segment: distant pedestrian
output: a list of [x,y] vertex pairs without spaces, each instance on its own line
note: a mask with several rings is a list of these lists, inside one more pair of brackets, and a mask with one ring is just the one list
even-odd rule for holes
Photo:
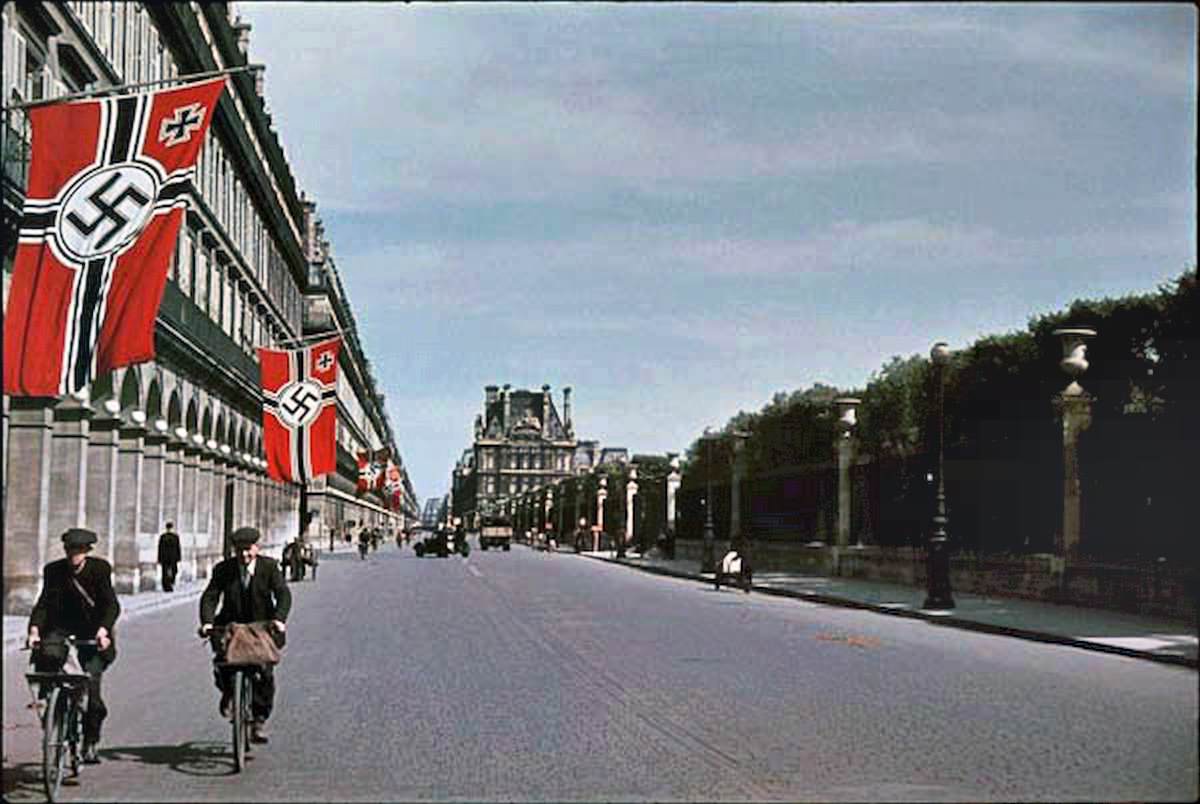
[[158,542],[158,562],[161,566],[162,582],[162,591],[167,592],[173,592],[178,564],[181,559],[181,550],[179,538],[173,529],[173,522],[167,521],[165,525],[165,530],[160,536]]

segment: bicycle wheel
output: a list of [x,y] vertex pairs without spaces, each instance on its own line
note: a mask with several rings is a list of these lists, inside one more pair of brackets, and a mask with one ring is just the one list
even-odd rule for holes
[[233,672],[231,681],[232,687],[232,737],[234,757],[235,772],[240,772],[244,766],[246,742],[244,738],[244,731],[249,727],[245,722],[245,714],[242,700],[244,693],[242,681],[245,673],[240,669]]
[[43,741],[43,778],[46,795],[50,802],[56,802],[63,778],[67,752],[66,739],[68,700],[61,687],[55,686],[48,696],[45,714]]

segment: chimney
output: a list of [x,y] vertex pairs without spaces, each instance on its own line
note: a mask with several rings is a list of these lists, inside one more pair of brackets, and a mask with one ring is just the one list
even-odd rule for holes
[[510,426],[511,416],[511,400],[510,393],[511,385],[506,383],[503,387],[502,397],[503,401],[503,413],[502,428],[504,432],[507,432]]
[[543,397],[542,416],[542,432],[543,436],[548,436],[550,432],[551,408],[552,403],[550,393],[550,384],[543,384],[541,388]]
[[498,392],[498,386],[494,385],[489,385],[485,387],[485,401],[484,416],[487,417],[488,408],[497,400]]
[[571,394],[572,390],[570,386],[563,388],[563,407],[564,429],[566,430],[568,437],[571,435],[572,427]]

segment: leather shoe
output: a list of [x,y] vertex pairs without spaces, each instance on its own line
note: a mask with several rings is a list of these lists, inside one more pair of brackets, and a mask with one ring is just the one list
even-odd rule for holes
[[219,705],[219,710],[222,717],[228,720],[232,718],[232,696],[228,693],[223,693]]
[[94,743],[86,743],[83,750],[82,761],[85,764],[94,765],[99,764],[101,760],[98,755],[97,744],[93,742]]
[[250,739],[252,743],[264,744],[269,742],[269,736],[265,722],[256,722],[251,725]]

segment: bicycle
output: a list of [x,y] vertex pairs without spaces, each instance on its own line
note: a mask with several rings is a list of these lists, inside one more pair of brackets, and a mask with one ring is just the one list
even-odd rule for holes
[[[230,687],[231,695],[230,705],[231,739],[233,751],[235,772],[240,772],[245,766],[248,754],[251,750],[250,727],[254,720],[252,712],[253,680],[262,667],[258,664],[229,663],[214,657],[213,667],[220,672],[231,671]],[[210,632],[200,638],[210,640],[214,646],[221,650],[220,636],[229,630],[229,626],[214,626]]]
[[[80,749],[83,742],[83,715],[87,707],[88,685],[90,678],[86,673],[71,673],[60,670],[56,672],[35,671],[26,673],[27,683],[39,685],[35,703],[39,705],[44,696],[44,707],[41,717],[43,727],[42,760],[44,788],[49,802],[56,802],[64,777],[64,772],[69,760],[72,777],[79,777]],[[78,639],[68,635],[64,640],[68,650],[82,646],[97,646],[97,641],[93,639]],[[51,640],[42,640],[43,645]]]

